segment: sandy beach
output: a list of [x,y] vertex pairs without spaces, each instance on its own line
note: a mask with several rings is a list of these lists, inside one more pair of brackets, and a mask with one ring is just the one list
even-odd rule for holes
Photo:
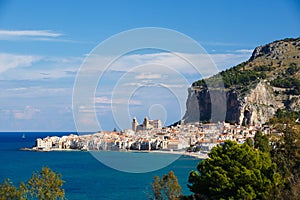
[[205,159],[209,157],[207,156],[209,155],[198,152],[194,152],[178,151],[168,151],[156,150],[152,150],[154,151],[149,151],[149,153],[155,153],[168,154],[172,154],[183,155],[193,157],[200,159]]

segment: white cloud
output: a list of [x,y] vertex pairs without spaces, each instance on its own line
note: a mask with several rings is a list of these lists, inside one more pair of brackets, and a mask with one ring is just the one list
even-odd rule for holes
[[28,39],[47,40],[52,40],[61,36],[63,36],[63,34],[59,33],[49,30],[0,30],[0,40],[13,40]]
[[60,98],[58,97],[63,97],[67,98],[67,97],[72,95],[72,86],[66,87],[59,86],[55,87],[56,86],[43,85],[42,86],[40,82],[35,85],[40,85],[38,86],[17,87],[16,88],[12,87],[13,88],[3,88],[0,92],[0,99],[4,100],[5,99],[18,99],[22,98],[33,99],[37,100],[37,99],[45,97],[54,97]]
[[[100,104],[117,104],[134,105],[142,105],[142,103],[141,102],[137,100],[129,99],[123,98],[125,99],[117,98],[109,98],[105,96],[100,96],[102,97],[96,97],[95,99],[95,103]],[[101,108],[100,106],[99,108]]]
[[160,79],[161,78],[161,74],[152,74],[146,73],[142,73],[134,77],[137,79]]
[[186,88],[186,85],[182,84],[162,84],[163,87],[168,88]]
[[95,103],[104,104],[111,104],[112,101],[110,100],[112,99],[104,96],[100,96],[102,97],[96,97],[95,99]]
[[35,108],[31,106],[26,106],[24,110],[13,110],[14,118],[17,119],[29,120],[32,119],[35,114],[40,112],[40,109]]
[[[80,65],[82,61],[82,57],[53,57],[30,55],[20,55],[14,54],[0,53],[0,79],[5,80],[35,80],[40,79],[61,78],[66,77],[75,76]],[[38,62],[38,65],[35,64]]]
[[[239,63],[247,60],[251,55],[252,50],[241,49],[231,53],[208,54],[174,53],[164,52],[148,54],[140,54],[126,55],[119,58],[112,63],[108,66],[104,65],[108,63],[113,59],[111,56],[95,55],[87,59],[84,65],[84,69],[88,74],[93,76],[99,72],[106,70],[111,71],[129,72],[135,68],[140,67],[150,68],[155,67],[161,66],[159,71],[152,70],[148,77],[153,74],[162,74],[171,70],[176,71],[180,74],[189,74],[189,75],[202,73],[203,78],[207,76],[212,75],[225,68],[231,67]],[[158,78],[157,76],[152,78]],[[193,64],[197,66],[193,66]]]
[[17,87],[15,88],[11,88],[5,90],[8,92],[16,92],[25,91],[29,88],[21,87]]
[[10,37],[58,37],[64,35],[60,33],[59,33],[49,30],[0,30],[0,38],[9,36]]
[[251,54],[254,50],[252,49],[238,49],[240,50],[229,51],[227,52],[241,53]]
[[21,67],[27,67],[32,65],[33,63],[38,61],[42,59],[41,58],[40,56],[28,55],[18,55],[12,54],[0,53],[0,74],[10,69]]
[[82,113],[92,113],[96,112],[97,114],[101,114],[109,112],[111,112],[112,106],[108,104],[100,105],[98,104],[93,107],[91,106],[80,106],[79,108],[79,112]]
[[249,59],[251,55],[251,53],[229,53],[227,54],[211,54],[211,56],[219,70],[223,70],[236,65]]

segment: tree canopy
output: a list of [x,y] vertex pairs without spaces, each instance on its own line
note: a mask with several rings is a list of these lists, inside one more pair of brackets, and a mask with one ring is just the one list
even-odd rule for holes
[[209,154],[209,158],[201,161],[197,167],[198,171],[193,171],[190,173],[189,180],[190,185],[187,185],[195,195],[195,197],[200,196],[205,196],[210,199],[268,199],[273,188],[280,184],[281,175],[276,172],[276,164],[273,163],[269,154],[253,148],[246,143],[241,145],[231,141],[225,141],[224,145],[219,145],[211,150]]
[[1,185],[0,183],[0,200],[26,200],[26,187],[24,183],[21,183],[19,187],[20,188],[17,188],[11,183],[9,179],[5,179]]
[[300,126],[298,122],[297,124],[295,119],[299,117],[299,113],[291,112],[283,112],[285,113],[275,117],[271,120],[274,122],[273,126],[282,133],[282,135],[273,139],[272,144],[271,156],[273,160],[278,166],[278,172],[282,175],[284,184],[283,187],[279,188],[280,194],[278,195],[278,199],[293,199],[298,200],[300,195]]
[[263,152],[269,153],[271,149],[271,147],[269,143],[269,139],[267,135],[262,135],[264,134],[260,131],[257,131],[254,137],[254,146],[257,150],[258,149]]
[[161,178],[157,176],[154,177],[154,180],[151,186],[152,186],[152,190],[153,196],[150,196],[150,199],[155,200],[179,200],[181,197],[181,187],[178,182],[177,178],[172,170],[167,174],[163,175],[163,177]]
[[48,167],[44,167],[40,172],[34,172],[30,178],[27,183],[21,182],[20,187],[15,187],[8,179],[3,182],[0,186],[0,200],[37,200],[35,199],[44,200],[50,200],[65,199],[65,193],[62,187],[64,182],[61,178],[61,174],[57,174]]

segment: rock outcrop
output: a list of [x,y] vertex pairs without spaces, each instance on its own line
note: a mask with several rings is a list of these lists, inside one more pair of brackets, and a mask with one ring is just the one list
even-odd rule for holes
[[[253,125],[264,124],[275,114],[278,109],[289,109],[295,111],[300,111],[300,57],[300,38],[295,39],[287,39],[278,41],[262,46],[256,48],[249,60],[239,65],[220,73],[223,78],[225,87],[207,87],[205,82],[212,80],[213,77],[195,82],[189,90],[189,94],[186,104],[187,109],[183,121],[190,122],[200,121],[204,122],[211,121],[227,121],[231,123]],[[223,91],[225,99],[220,95],[214,95]],[[230,77],[237,78],[231,82]],[[214,113],[218,113],[216,117]]]

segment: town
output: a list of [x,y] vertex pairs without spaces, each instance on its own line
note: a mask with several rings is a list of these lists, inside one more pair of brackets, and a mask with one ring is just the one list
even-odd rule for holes
[[226,140],[235,141],[239,143],[244,143],[247,138],[253,138],[258,130],[262,131],[264,134],[268,134],[272,131],[267,125],[263,126],[249,126],[233,125],[224,122],[212,123],[208,123],[204,124],[199,122],[187,123],[186,124],[182,121],[176,125],[168,127],[162,127],[162,124],[160,120],[150,120],[146,116],[143,123],[139,125],[136,118],[133,119],[132,124],[132,129],[128,129],[120,132],[114,131],[110,132],[106,131],[101,131],[91,134],[80,134],[82,135],[72,134],[60,137],[56,136],[42,138],[38,138],[36,141],[36,146],[31,149],[37,151],[73,150],[90,151],[90,150],[107,151],[127,151],[131,150],[140,151],[153,151],[157,150],[169,152],[192,152],[197,154],[206,155],[212,148]]

